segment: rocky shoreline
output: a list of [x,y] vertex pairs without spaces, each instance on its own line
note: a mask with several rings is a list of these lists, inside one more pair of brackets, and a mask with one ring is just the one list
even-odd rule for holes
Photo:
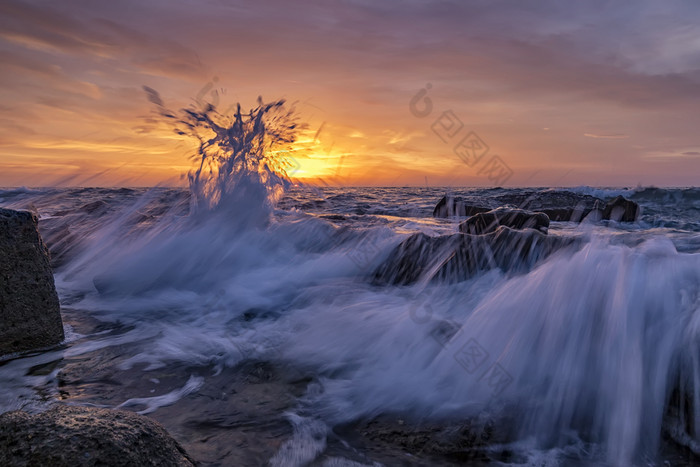
[[[34,414],[19,410],[0,414],[0,465],[11,466],[50,465],[54,466],[103,465],[125,466],[132,465],[193,466],[195,462],[161,425],[147,417],[132,412],[57,404],[46,411]],[[38,232],[38,218],[32,212],[0,209],[0,357],[10,358],[24,352],[50,349],[60,344],[65,338],[58,297],[55,286],[49,251]]]

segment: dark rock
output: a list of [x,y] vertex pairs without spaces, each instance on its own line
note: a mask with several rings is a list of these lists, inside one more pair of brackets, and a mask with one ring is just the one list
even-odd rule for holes
[[410,236],[395,248],[384,263],[374,272],[375,284],[410,284],[422,279],[456,282],[466,280],[490,269],[499,268],[505,272],[515,273],[528,271],[538,262],[558,250],[574,244],[575,240],[571,238],[548,236],[535,230],[515,230],[501,226],[494,232],[483,235],[455,234],[446,236],[431,237],[421,233]]
[[565,207],[546,207],[534,210],[544,213],[549,217],[551,221],[565,221],[580,222],[584,220],[591,222],[597,222],[601,220],[611,220],[621,222],[632,222],[636,221],[640,213],[640,209],[638,204],[619,196],[606,203],[601,200],[596,199],[591,206],[590,199],[580,200],[575,208]]
[[59,405],[45,412],[33,415],[20,411],[8,412],[0,416],[0,465],[25,466],[30,465],[73,466],[79,465],[142,466],[194,466],[195,462],[161,425],[146,417],[131,412],[98,408]]
[[499,195],[495,197],[500,206],[510,206],[531,211],[541,212],[545,209],[564,208],[569,209],[576,207],[582,210],[590,210],[597,206],[604,206],[604,201],[590,195],[558,190],[518,190],[518,192]]
[[546,214],[539,212],[538,213],[521,210],[500,208],[486,212],[474,215],[460,224],[459,228],[460,232],[478,235],[493,232],[497,230],[499,226],[505,226],[514,229],[524,229],[529,228],[537,230],[543,233],[547,233],[550,221]]
[[548,209],[541,209],[539,212],[546,214],[551,221],[570,221],[573,213],[573,209],[567,208],[550,208]]
[[508,428],[514,425],[513,420],[502,417],[493,417],[481,414],[474,417],[458,420],[443,420],[432,422],[419,422],[415,420],[399,418],[395,415],[382,415],[371,420],[360,420],[334,427],[334,432],[369,458],[361,460],[364,465],[381,461],[382,465],[429,466],[455,466],[459,465],[484,466],[502,462],[511,462],[517,460],[509,458],[509,451],[508,447],[498,448],[514,439]]
[[37,230],[38,221],[36,216],[29,212],[0,209],[0,355],[55,345],[64,340],[64,335],[58,299],[56,292],[48,251]]
[[570,222],[581,222],[592,210],[591,208],[587,208],[584,204],[580,204],[574,208],[546,208],[537,210],[537,212],[541,212],[547,215],[551,221]]
[[621,196],[618,196],[607,203],[603,211],[603,218],[609,220],[621,222],[632,222],[636,221],[639,215],[639,205],[632,201],[628,200]]
[[334,214],[330,214],[326,215],[321,215],[318,217],[332,221],[346,221],[347,217],[342,215]]
[[[546,214],[550,221],[579,222],[585,219],[589,221],[610,220],[621,222],[633,222],[639,217],[640,211],[638,204],[621,196],[617,197],[606,204],[603,200],[587,195],[581,195],[574,193],[553,191],[551,192],[527,192],[503,195],[497,197],[504,205],[515,206],[519,209]],[[461,197],[444,196],[437,204],[433,212],[433,217],[443,218],[472,216],[490,211],[491,208],[467,205]]]
[[452,197],[446,195],[438,202],[433,212],[433,217],[441,218],[460,217],[465,217],[474,215],[483,212],[489,211],[491,208],[466,205],[461,197]]

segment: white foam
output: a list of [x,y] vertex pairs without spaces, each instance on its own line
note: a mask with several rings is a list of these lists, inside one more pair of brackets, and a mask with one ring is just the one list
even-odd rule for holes
[[184,397],[197,391],[201,388],[204,383],[204,378],[191,375],[185,385],[181,388],[172,391],[166,394],[159,396],[136,398],[128,399],[117,407],[146,406],[146,408],[136,413],[145,414],[151,413],[162,407],[166,407],[175,403]]
[[294,428],[292,438],[285,442],[270,461],[270,465],[274,467],[293,467],[306,465],[313,460],[325,449],[326,443],[326,434],[328,430],[327,426],[321,421],[316,419],[301,417],[295,414],[289,413],[288,417]]

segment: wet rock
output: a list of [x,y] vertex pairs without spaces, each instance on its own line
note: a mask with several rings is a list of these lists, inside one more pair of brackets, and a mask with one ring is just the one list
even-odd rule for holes
[[[62,400],[85,405],[116,406],[128,400],[168,394],[183,388],[192,374],[205,375],[201,388],[171,405],[161,407],[147,416],[157,421],[173,434],[189,454],[204,465],[235,466],[269,465],[269,461],[279,450],[281,445],[293,436],[293,428],[286,415],[297,407],[300,398],[306,394],[313,375],[284,364],[277,364],[256,359],[256,345],[238,347],[244,360],[236,366],[222,371],[214,366],[190,366],[174,362],[158,368],[146,370],[146,364],[123,364],[143,351],[142,343],[136,343],[103,347],[78,355],[66,355],[61,362],[57,378]],[[68,309],[64,314],[65,320],[78,332],[87,336],[90,341],[115,338],[130,331],[132,327],[97,321],[90,311]],[[148,405],[134,404],[132,410],[146,409]]]
[[321,215],[318,217],[332,221],[346,221],[347,217],[342,215],[334,214],[330,214],[326,215]]
[[569,221],[571,218],[572,210],[567,208],[550,208],[548,209],[543,209],[539,211],[547,215],[551,221]]
[[467,205],[461,197],[452,197],[446,195],[438,202],[433,212],[433,217],[441,218],[460,217],[465,217],[484,212],[489,211],[491,208]]
[[640,212],[639,205],[632,201],[628,200],[621,196],[618,196],[606,204],[603,210],[603,218],[609,220],[621,222],[633,222],[637,220]]
[[58,299],[51,268],[48,250],[41,238],[37,229],[38,221],[36,216],[29,212],[0,209],[0,355],[55,345],[64,340],[64,335]]
[[96,408],[59,405],[45,412],[33,415],[20,411],[8,412],[0,416],[0,465],[26,466],[30,465],[73,466],[77,465],[144,466],[192,466],[196,463],[160,424],[144,416],[125,411]]
[[565,209],[569,210],[577,208],[583,211],[588,211],[598,206],[604,206],[604,200],[585,194],[581,194],[568,191],[553,190],[549,191],[535,190],[518,190],[518,192],[495,196],[501,206],[511,206],[531,211],[542,212],[546,209]]
[[[621,196],[615,198],[607,203],[601,199],[588,195],[582,195],[566,191],[538,192],[527,192],[502,195],[496,198],[506,206],[517,206],[519,209],[546,214],[550,221],[571,222],[610,220],[621,222],[634,222],[640,216],[640,209],[638,204]],[[441,218],[456,217],[467,217],[490,211],[490,208],[471,205],[467,205],[461,197],[444,196],[437,204],[433,212],[433,216]]]
[[532,212],[516,209],[510,209],[500,208],[494,210],[474,215],[460,224],[459,228],[460,232],[477,235],[485,234],[496,231],[499,226],[503,226],[518,230],[530,228],[546,234],[551,220],[546,214],[539,212]]
[[483,235],[459,234],[431,237],[421,233],[415,234],[407,238],[392,251],[387,259],[374,273],[374,281],[378,284],[410,284],[422,279],[451,282],[466,280],[482,272],[496,268],[512,273],[526,272],[541,260],[558,250],[577,243],[571,238],[549,236],[535,230],[514,230],[500,225],[496,231]]
[[581,222],[591,211],[591,209],[581,206],[574,208],[548,208],[537,210],[547,215],[551,221],[568,222]]
[[394,416],[383,415],[371,420],[363,420],[334,427],[334,433],[366,455],[367,459],[357,459],[365,464],[380,462],[384,465],[395,465],[418,466],[491,465],[495,461],[499,462],[521,460],[509,458],[508,452],[493,447],[509,440],[506,427],[511,424],[504,420],[496,420],[482,416],[460,421],[447,421],[428,423],[418,423],[410,420],[398,419]]
[[632,222],[636,221],[640,213],[640,209],[638,204],[619,196],[603,205],[602,203],[597,203],[591,208],[586,207],[582,203],[575,208],[547,208],[538,210],[548,215],[551,221],[565,221],[580,222],[584,220],[591,222],[596,222],[602,220],[611,220],[619,222]]
[[598,222],[604,219],[603,210],[601,209],[593,209],[583,213],[583,217],[582,221],[591,222],[593,223]]

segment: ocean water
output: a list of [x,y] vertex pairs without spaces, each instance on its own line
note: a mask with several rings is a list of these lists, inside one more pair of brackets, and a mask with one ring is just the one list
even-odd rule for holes
[[[225,416],[226,410],[215,404],[209,414],[207,388],[237,371],[254,361],[295,373],[297,391],[284,407],[259,406],[244,415],[254,423],[258,412],[266,421],[257,431],[281,433],[262,456],[238,459],[244,465],[254,465],[263,458],[272,465],[393,465],[343,438],[341,426],[388,416],[408,426],[446,426],[484,419],[502,431],[502,437],[481,448],[491,463],[505,465],[656,465],[664,462],[663,444],[669,435],[697,450],[700,402],[700,189],[588,188],[461,189],[440,187],[370,188],[289,186],[280,198],[253,184],[207,208],[197,208],[190,190],[163,188],[141,189],[5,189],[0,192],[0,206],[38,212],[41,233],[52,251],[57,286],[69,332],[64,347],[5,360],[0,367],[3,384],[0,410],[39,409],[58,397],[68,402],[124,407],[159,416],[170,430],[186,437],[188,402],[196,400],[205,420]],[[637,222],[552,222],[548,236],[575,239],[574,243],[521,269],[483,268],[466,280],[442,281],[431,268],[421,272],[418,280],[401,286],[379,283],[376,274],[400,243],[418,232],[433,237],[456,234],[460,219],[433,219],[432,208],[448,192],[482,207],[554,206],[571,199],[609,199],[620,194],[640,204],[643,213]],[[104,393],[105,378],[78,378],[66,384],[69,365],[93,355],[90,365],[152,383],[137,385],[118,380]],[[412,460],[397,460],[395,465],[425,465],[414,451]],[[229,454],[220,453],[207,463],[226,463]],[[168,388],[153,382],[169,377],[175,382]],[[268,422],[282,419],[288,429]],[[84,326],[91,319],[99,326]]]

